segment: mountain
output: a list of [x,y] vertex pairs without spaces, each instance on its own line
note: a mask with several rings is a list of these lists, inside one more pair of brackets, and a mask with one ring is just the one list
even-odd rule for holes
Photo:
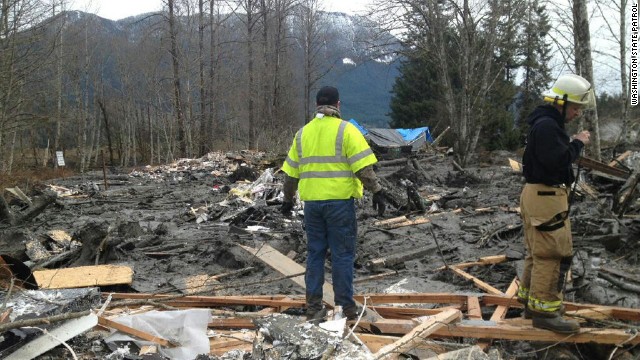
[[[102,80],[118,93],[122,91],[142,97],[155,95],[157,88],[150,89],[150,76],[158,76],[162,86],[167,86],[164,94],[171,102],[171,59],[168,52],[169,42],[166,14],[158,13],[149,13],[114,21],[78,11],[71,11],[58,15],[59,21],[50,21],[53,35],[60,27],[60,19],[64,19],[65,46],[72,47],[66,53],[76,59],[82,59],[85,45],[91,51],[90,58]],[[323,28],[326,38],[323,45],[323,66],[330,71],[318,71],[327,74],[316,83],[317,88],[324,85],[334,85],[340,90],[344,119],[353,118],[368,127],[388,127],[391,96],[390,92],[399,71],[395,55],[399,47],[397,39],[377,28],[375,23],[361,16],[324,11],[321,15]],[[246,70],[245,25],[241,17],[225,17],[225,24],[219,29],[220,55],[217,71],[225,71],[229,73],[222,83],[235,82],[225,87],[233,86],[238,93],[229,95],[243,96],[237,86],[240,72]],[[182,72],[191,76],[182,83],[191,85],[189,97],[194,100],[199,97],[197,90],[197,17],[179,17],[179,23],[181,55],[188,67]],[[299,66],[303,63],[302,52],[293,42],[286,62],[295,68],[291,70],[293,78],[299,76]],[[262,62],[259,58],[254,65],[259,72]],[[77,62],[77,73],[81,73],[82,64],[82,60]],[[133,85],[148,88],[131,91]],[[293,79],[292,84],[302,84],[301,79]],[[294,95],[299,90],[286,90]],[[98,89],[88,89],[92,93],[97,93]],[[262,49],[257,45],[256,54]],[[128,85],[128,91],[123,90]]]

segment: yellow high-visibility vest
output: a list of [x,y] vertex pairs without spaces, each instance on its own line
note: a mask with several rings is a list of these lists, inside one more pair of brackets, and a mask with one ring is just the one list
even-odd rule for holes
[[298,190],[301,200],[305,201],[320,200],[333,200],[355,198],[361,198],[363,194],[363,185],[354,174],[367,166],[375,164],[377,160],[361,132],[352,124],[339,118],[318,114],[314,119],[297,132],[282,168],[287,175],[299,179]]

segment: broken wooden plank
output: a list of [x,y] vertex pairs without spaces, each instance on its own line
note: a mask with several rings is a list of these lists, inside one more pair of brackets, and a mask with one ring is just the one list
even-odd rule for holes
[[595,328],[581,328],[579,333],[571,335],[555,333],[551,331],[525,326],[514,326],[499,324],[493,322],[487,321],[480,324],[457,323],[439,329],[433,334],[437,336],[453,337],[474,338],[513,340],[518,341],[527,341],[581,343],[593,343],[615,345],[624,343],[628,345],[640,344],[640,338],[623,330]]
[[403,216],[387,219],[383,220],[375,221],[373,225],[377,227],[385,227],[385,226],[404,222],[408,220],[408,218],[407,217],[403,215]]
[[610,166],[605,163],[589,158],[582,156],[577,161],[577,165],[594,170],[622,179],[627,179],[630,174],[628,171]]
[[624,214],[634,194],[640,180],[640,171],[634,171],[627,179],[623,186],[619,190],[617,195],[614,199],[614,202],[612,208],[613,212],[620,216]]
[[625,159],[631,155],[632,153],[632,151],[628,150],[623,153],[607,164],[610,165],[608,166],[614,167],[619,164]]
[[[397,336],[383,335],[378,335],[366,333],[356,333],[357,338],[368,347],[372,353],[375,353],[385,346],[396,342],[401,338]],[[414,345],[416,349],[429,350],[434,352],[437,354],[445,353],[458,347],[465,347],[467,346],[455,343],[446,343],[446,344],[429,341],[422,341]]]
[[[538,341],[542,342],[593,343],[615,345],[624,343],[628,345],[640,344],[640,338],[624,330],[596,328],[581,328],[579,333],[570,335],[555,333],[551,331],[535,328],[525,325],[514,326],[503,323],[498,323],[491,321],[464,320],[441,328],[432,333],[437,337],[452,337],[520,341]],[[383,323],[362,321],[357,326],[369,331],[377,331],[383,328],[389,331],[394,331],[398,334],[406,334],[414,329],[415,323],[410,321],[385,319]],[[391,324],[394,320],[397,324]]]
[[374,356],[378,359],[389,359],[392,353],[405,351],[409,348],[414,347],[417,343],[422,341],[430,336],[434,332],[440,328],[445,326],[462,318],[462,313],[458,310],[450,309],[429,318],[424,322],[416,327],[397,341],[381,348]]
[[417,249],[413,249],[409,251],[401,253],[395,254],[391,254],[388,256],[381,258],[373,259],[366,262],[365,265],[369,270],[377,270],[382,268],[389,267],[399,264],[403,263],[406,261],[422,257],[426,255],[432,254],[437,251],[437,246],[429,245]]
[[[565,307],[566,311],[570,311],[584,309],[600,308],[603,307],[610,310],[613,317],[620,320],[638,321],[640,318],[640,309],[636,309],[610,306],[604,306],[596,304],[583,304],[564,301],[563,304]],[[523,306],[514,297],[510,297],[488,294],[482,297],[481,303],[485,305],[503,305],[511,307],[522,308]]]
[[47,270],[35,270],[33,274],[40,288],[45,289],[77,288],[81,287],[100,286],[124,284],[131,284],[133,279],[133,270],[127,266],[105,265],[98,265],[96,266],[86,266],[70,268]]
[[476,286],[485,291],[489,293],[499,295],[504,293],[494,287],[483,281],[479,279],[460,269],[454,268],[450,268],[453,272],[467,279],[472,281]]
[[[495,321],[497,322],[505,319],[507,313],[510,307],[502,305],[499,305],[494,311],[489,321]],[[510,297],[515,296],[519,287],[518,279],[519,278],[515,277],[507,290],[504,294],[505,296]],[[477,343],[477,345],[484,350],[492,343],[488,340],[484,340]]]
[[515,172],[521,173],[522,171],[522,164],[519,162],[513,159],[509,158],[508,160],[511,168]]
[[[288,258],[277,250],[266,244],[262,244],[258,249],[242,245],[237,245],[252,254],[283,275],[287,276],[304,273],[306,270],[303,266]],[[335,306],[333,289],[332,285],[327,282],[323,283],[323,301],[333,307]],[[304,279],[304,275],[290,278],[293,281],[304,289],[306,288]]]
[[479,300],[478,297],[473,296],[469,296],[467,302],[467,312],[468,318],[473,319],[482,319],[482,313]]
[[143,340],[149,341],[162,346],[169,347],[175,347],[180,345],[173,342],[154,335],[148,333],[117,322],[101,316],[98,319],[98,324],[106,327],[111,328],[124,333],[130,335],[134,336]]
[[[237,245],[257,257],[277,271],[286,276],[293,275],[305,272],[305,268],[301,265],[290,259],[272,247],[266,244],[262,244],[258,249],[255,249],[247,246]],[[333,307],[335,306],[333,287],[331,284],[325,281],[323,285],[323,301]],[[304,276],[303,275],[290,278],[304,289],[305,287]],[[374,319],[381,318],[372,311],[369,311],[366,316]],[[363,305],[356,301],[356,306],[363,306]]]
[[[461,263],[457,264],[449,265],[449,267],[454,267],[458,269],[462,269],[474,266],[481,266],[497,264],[507,261],[506,255],[492,255],[494,256],[481,257],[477,261]],[[445,270],[448,266],[443,266],[436,269],[437,270]]]

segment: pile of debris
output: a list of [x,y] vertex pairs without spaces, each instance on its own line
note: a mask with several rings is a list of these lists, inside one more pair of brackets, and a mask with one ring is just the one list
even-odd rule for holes
[[640,250],[640,205],[637,194],[639,153],[629,151],[607,164],[582,157],[572,210],[575,254],[567,295],[566,314],[583,322],[579,334],[568,336],[533,328],[514,297],[524,252],[518,202],[523,180],[513,154],[498,152],[482,156],[483,162],[463,168],[444,152],[432,147],[411,157],[381,161],[376,170],[394,200],[389,216],[380,219],[371,207],[369,195],[358,201],[359,234],[356,264],[356,300],[369,310],[359,320],[347,322],[334,302],[331,284],[325,283],[324,303],[333,310],[331,320],[318,326],[304,322],[304,286],[305,240],[300,202],[291,217],[280,215],[282,173],[278,171],[281,160],[259,152],[213,153],[199,159],[183,159],[170,165],[141,169],[125,174],[109,174],[105,171],[60,179],[25,194],[18,188],[8,189],[0,204],[0,250],[0,357],[11,359],[49,358],[108,359],[367,359],[428,358],[448,359],[557,358],[630,359],[638,357],[640,314]]

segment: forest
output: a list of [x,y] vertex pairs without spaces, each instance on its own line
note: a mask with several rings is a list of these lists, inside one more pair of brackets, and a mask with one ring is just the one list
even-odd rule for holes
[[[66,167],[81,173],[104,165],[130,167],[169,162],[179,158],[201,156],[213,150],[253,149],[283,152],[295,132],[312,116],[315,90],[327,83],[341,83],[361,104],[357,111],[377,120],[376,126],[405,127],[430,126],[435,136],[450,127],[444,142],[464,166],[479,150],[516,149],[522,146],[523,118],[539,101],[539,96],[561,73],[576,72],[595,84],[599,109],[587,112],[577,127],[590,129],[596,135],[589,155],[599,159],[603,148],[636,142],[637,112],[629,105],[629,64],[631,4],[628,0],[555,2],[540,0],[403,0],[373,1],[366,15],[351,16],[323,11],[321,0],[164,0],[162,10],[114,22],[90,14],[67,10],[67,0],[3,0],[0,16],[0,173],[7,175],[19,169],[56,168],[55,151],[63,151]],[[341,69],[347,53],[360,66],[380,66],[383,82],[369,72],[346,74]],[[603,145],[600,140],[600,125],[614,121],[621,135]],[[390,81],[388,95],[373,92],[374,85]]]

